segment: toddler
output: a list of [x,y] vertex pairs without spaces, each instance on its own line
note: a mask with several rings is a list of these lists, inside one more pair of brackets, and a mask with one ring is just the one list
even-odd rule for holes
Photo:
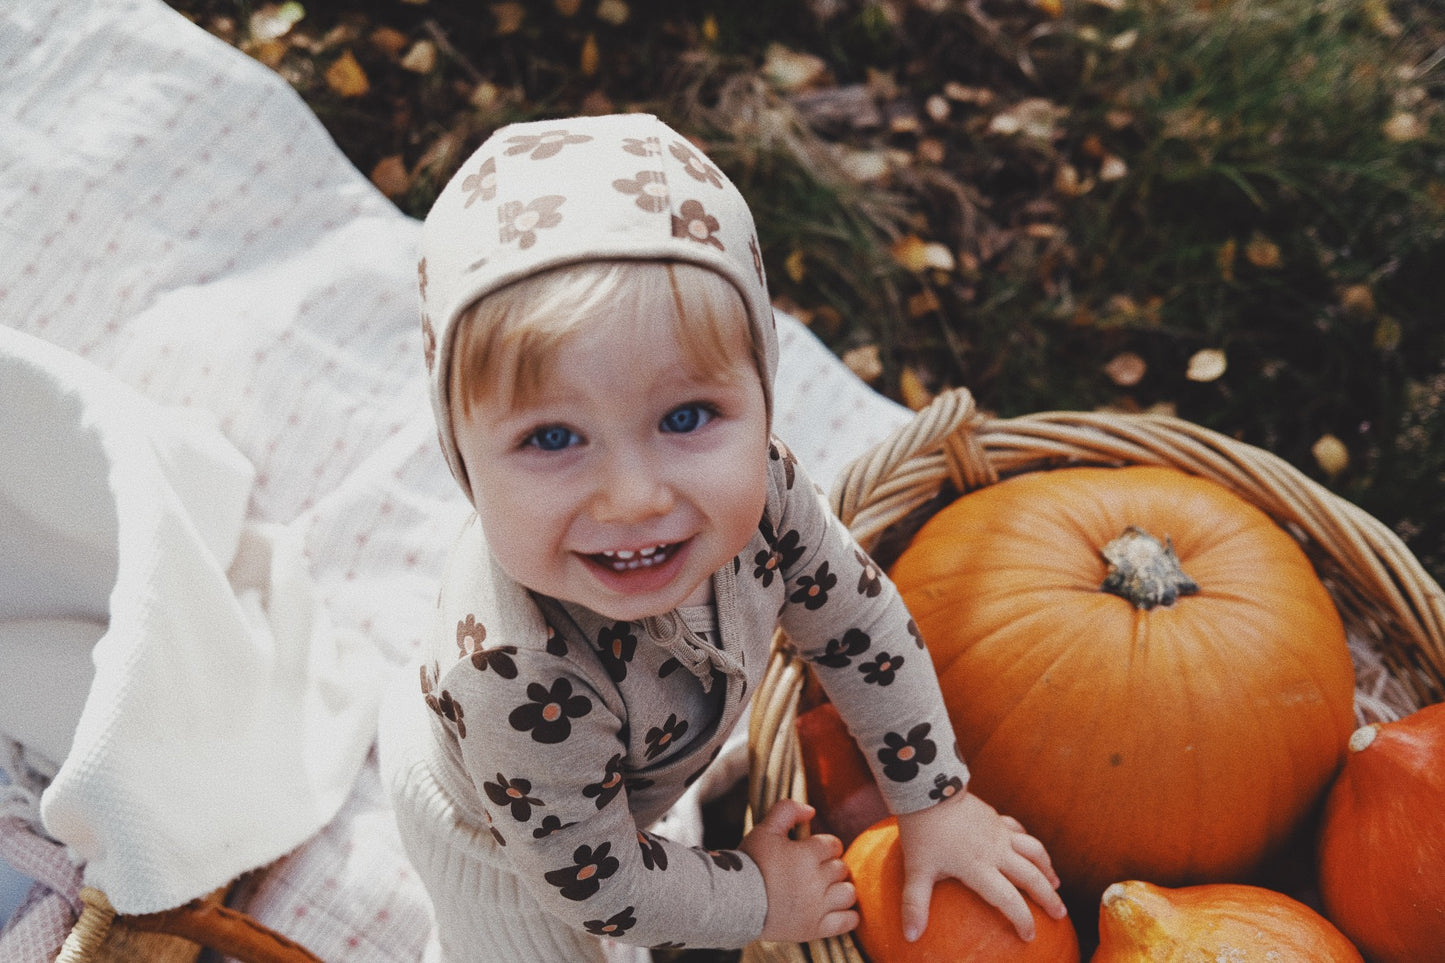
[[1054,917],[1064,913],[1045,848],[1019,826],[967,792],[967,777],[924,645],[893,587],[828,510],[802,468],[770,433],[777,337],[752,218],[740,194],[697,148],[652,116],[625,115],[512,125],[495,133],[449,182],[425,222],[420,273],[426,354],[441,447],[476,512],[453,548],[414,696],[384,722],[383,740],[403,841],[434,902],[441,956],[448,961],[602,960],[606,945],[737,947],[756,939],[804,941],[849,931],[858,922],[837,837],[790,838],[812,811],[791,801],[777,804],[733,851],[684,847],[649,830],[717,755],[763,675],[775,626],[786,628],[873,764],[884,801],[899,816],[906,861],[905,925],[921,932],[935,879],[956,876],[1005,913],[1025,939],[1034,931],[1025,893]]

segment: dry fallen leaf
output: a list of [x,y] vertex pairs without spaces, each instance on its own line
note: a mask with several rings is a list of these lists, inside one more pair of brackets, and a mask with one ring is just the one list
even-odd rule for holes
[[793,249],[785,259],[784,264],[784,271],[793,283],[801,283],[806,276],[805,253],[802,249]]
[[1224,351],[1217,349],[1202,349],[1194,354],[1189,360],[1186,372],[1186,379],[1197,382],[1211,382],[1218,379],[1225,373],[1227,366],[1227,359]]
[[944,96],[955,102],[980,106],[986,106],[993,101],[995,95],[991,88],[968,86],[955,81],[950,81],[945,83],[943,90]]
[[1147,365],[1143,358],[1133,352],[1122,352],[1109,361],[1103,369],[1113,383],[1121,387],[1130,387],[1136,385],[1144,376],[1147,370]]
[[1234,281],[1234,264],[1237,254],[1237,241],[1232,238],[1221,244],[1216,254],[1216,259],[1222,280],[1229,282]]
[[1334,478],[1347,468],[1350,460],[1348,450],[1342,441],[1332,434],[1324,434],[1313,444],[1311,451],[1316,462],[1329,478]]
[[579,68],[584,76],[592,77],[596,74],[600,64],[600,55],[599,46],[595,34],[589,33],[585,38],[579,58]]
[[365,95],[370,89],[369,81],[365,72],[349,48],[331,64],[325,73],[325,79],[328,86],[332,91],[343,97],[352,98]]
[[629,20],[631,11],[627,3],[622,0],[600,0],[597,7],[596,14],[598,18],[612,26],[621,26]]
[[490,8],[496,23],[495,35],[500,37],[510,35],[518,31],[521,27],[525,18],[525,6],[519,2],[502,2],[491,4]]
[[1245,246],[1245,257],[1253,266],[1267,270],[1279,269],[1283,263],[1281,252],[1279,246],[1261,234],[1256,233]]
[[800,90],[820,80],[827,70],[826,63],[819,57],[803,52],[794,51],[778,43],[773,43],[767,48],[763,70],[764,75],[779,88],[786,91]]
[[289,48],[288,42],[284,39],[276,39],[259,42],[248,42],[242,45],[242,49],[255,60],[274,70],[279,68]]
[[937,296],[932,289],[924,289],[909,296],[907,300],[907,312],[910,319],[917,319],[941,310],[941,305]]
[[502,95],[501,89],[495,84],[489,81],[483,81],[476,86],[467,100],[474,108],[484,112],[490,110],[498,104]]
[[1369,317],[1374,315],[1376,308],[1374,296],[1369,286],[1365,284],[1356,284],[1346,287],[1340,294],[1340,305],[1346,314],[1357,317]]
[[396,58],[407,47],[408,39],[404,32],[388,26],[380,26],[371,31],[368,37],[370,44],[388,57]]
[[297,22],[304,18],[305,12],[303,5],[298,2],[289,2],[280,4],[268,3],[257,9],[250,17],[248,23],[251,40],[258,43],[279,39],[287,34]]
[[1395,114],[1383,125],[1383,133],[1388,140],[1398,143],[1410,142],[1424,137],[1428,132],[1427,127],[1415,114],[1403,111]]
[[947,149],[943,140],[933,137],[926,137],[920,139],[917,145],[917,156],[923,162],[936,165],[942,164],[947,159]]
[[405,194],[410,187],[411,178],[400,155],[391,155],[381,159],[371,171],[370,180],[388,198],[395,199]]
[[934,399],[934,394],[927,389],[918,374],[910,367],[905,367],[900,374],[900,394],[905,405],[916,412],[928,406]]
[[1078,197],[1089,192],[1094,186],[1094,181],[1090,179],[1081,179],[1077,168],[1067,163],[1061,163],[1055,173],[1054,188],[1060,194],[1067,197]]
[[1008,136],[1017,134],[1043,141],[1053,140],[1056,122],[1066,112],[1063,108],[1044,98],[1028,98],[997,114],[988,125],[988,132]]
[[875,381],[882,375],[882,366],[879,348],[875,343],[850,349],[843,354],[842,359],[846,366],[858,377],[862,380],[870,383]]
[[1382,316],[1377,322],[1373,338],[1373,344],[1378,350],[1392,351],[1398,348],[1403,335],[1402,325],[1397,319],[1387,316]]
[[843,170],[851,179],[863,183],[873,183],[884,179],[889,175],[890,167],[887,153],[880,150],[860,150],[844,147],[839,151],[839,163]]
[[399,63],[402,68],[410,72],[422,75],[430,74],[435,67],[437,60],[437,50],[435,44],[427,40],[420,40],[413,44]]
[[1110,182],[1123,179],[1128,173],[1128,167],[1124,160],[1116,155],[1109,154],[1104,157],[1100,166],[1099,179],[1104,182]]
[[957,263],[948,246],[935,242],[926,242],[916,235],[909,234],[895,242],[890,252],[896,262],[910,272],[919,273],[931,269],[946,271],[953,271]]

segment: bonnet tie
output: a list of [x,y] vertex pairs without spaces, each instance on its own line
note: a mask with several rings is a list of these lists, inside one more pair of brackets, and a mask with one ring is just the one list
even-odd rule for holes
[[705,693],[711,691],[714,669],[729,677],[743,678],[744,667],[736,657],[710,644],[687,626],[675,611],[658,616],[648,616],[640,622],[649,638],[673,657],[699,680]]

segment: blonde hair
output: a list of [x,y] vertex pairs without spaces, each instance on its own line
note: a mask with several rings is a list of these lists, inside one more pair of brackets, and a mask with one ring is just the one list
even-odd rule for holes
[[[447,393],[452,410],[465,415],[491,385],[510,384],[509,404],[525,404],[540,388],[559,348],[589,320],[601,316],[620,326],[666,312],[672,316],[674,331],[688,364],[701,376],[732,363],[740,350],[748,352],[761,378],[766,376],[743,299],[728,280],[712,270],[691,263],[651,260],[598,260],[563,266],[533,275],[484,295],[458,315]],[[502,359],[511,359],[513,370],[501,370]]]

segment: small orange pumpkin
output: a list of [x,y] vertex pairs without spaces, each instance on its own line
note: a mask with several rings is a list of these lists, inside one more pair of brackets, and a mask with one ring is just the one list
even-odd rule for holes
[[1244,877],[1281,845],[1321,796],[1342,758],[1353,718],[1354,673],[1339,615],[1300,546],[1265,514],[1214,482],[1163,467],[1068,468],[1026,473],[964,495],[932,517],[900,557],[891,573],[926,640],[972,781],[970,789],[1019,820],[1044,842],[1069,894],[1093,902],[1113,880],[1142,877],[1170,886]]
[[1305,905],[1279,892],[1254,886],[1220,883],[1172,889],[1137,880],[1111,884],[1101,897],[1099,945],[1089,963],[1190,963],[1194,961],[1229,961],[1233,963],[1364,963],[1358,950],[1329,921]]
[[890,816],[860,833],[843,855],[856,889],[860,923],[853,936],[871,963],[1080,963],[1080,951],[1076,933],[1069,917],[1053,920],[1030,900],[1036,927],[1034,939],[1026,942],[1020,939],[1006,917],[959,881],[951,879],[940,880],[933,889],[928,925],[917,941],[908,943],[902,933],[901,900],[903,885],[903,859],[896,818]]
[[887,809],[863,754],[832,702],[822,702],[799,715],[796,722],[801,758],[809,799],[818,811],[811,824],[812,832],[829,832],[837,835],[846,847],[861,831],[888,815]]
[[1372,724],[1359,729],[1350,737],[1348,757],[1327,798],[1319,845],[1319,888],[1326,915],[1372,959],[1381,963],[1416,963],[1445,953],[1445,704],[1433,704],[1394,722]]

